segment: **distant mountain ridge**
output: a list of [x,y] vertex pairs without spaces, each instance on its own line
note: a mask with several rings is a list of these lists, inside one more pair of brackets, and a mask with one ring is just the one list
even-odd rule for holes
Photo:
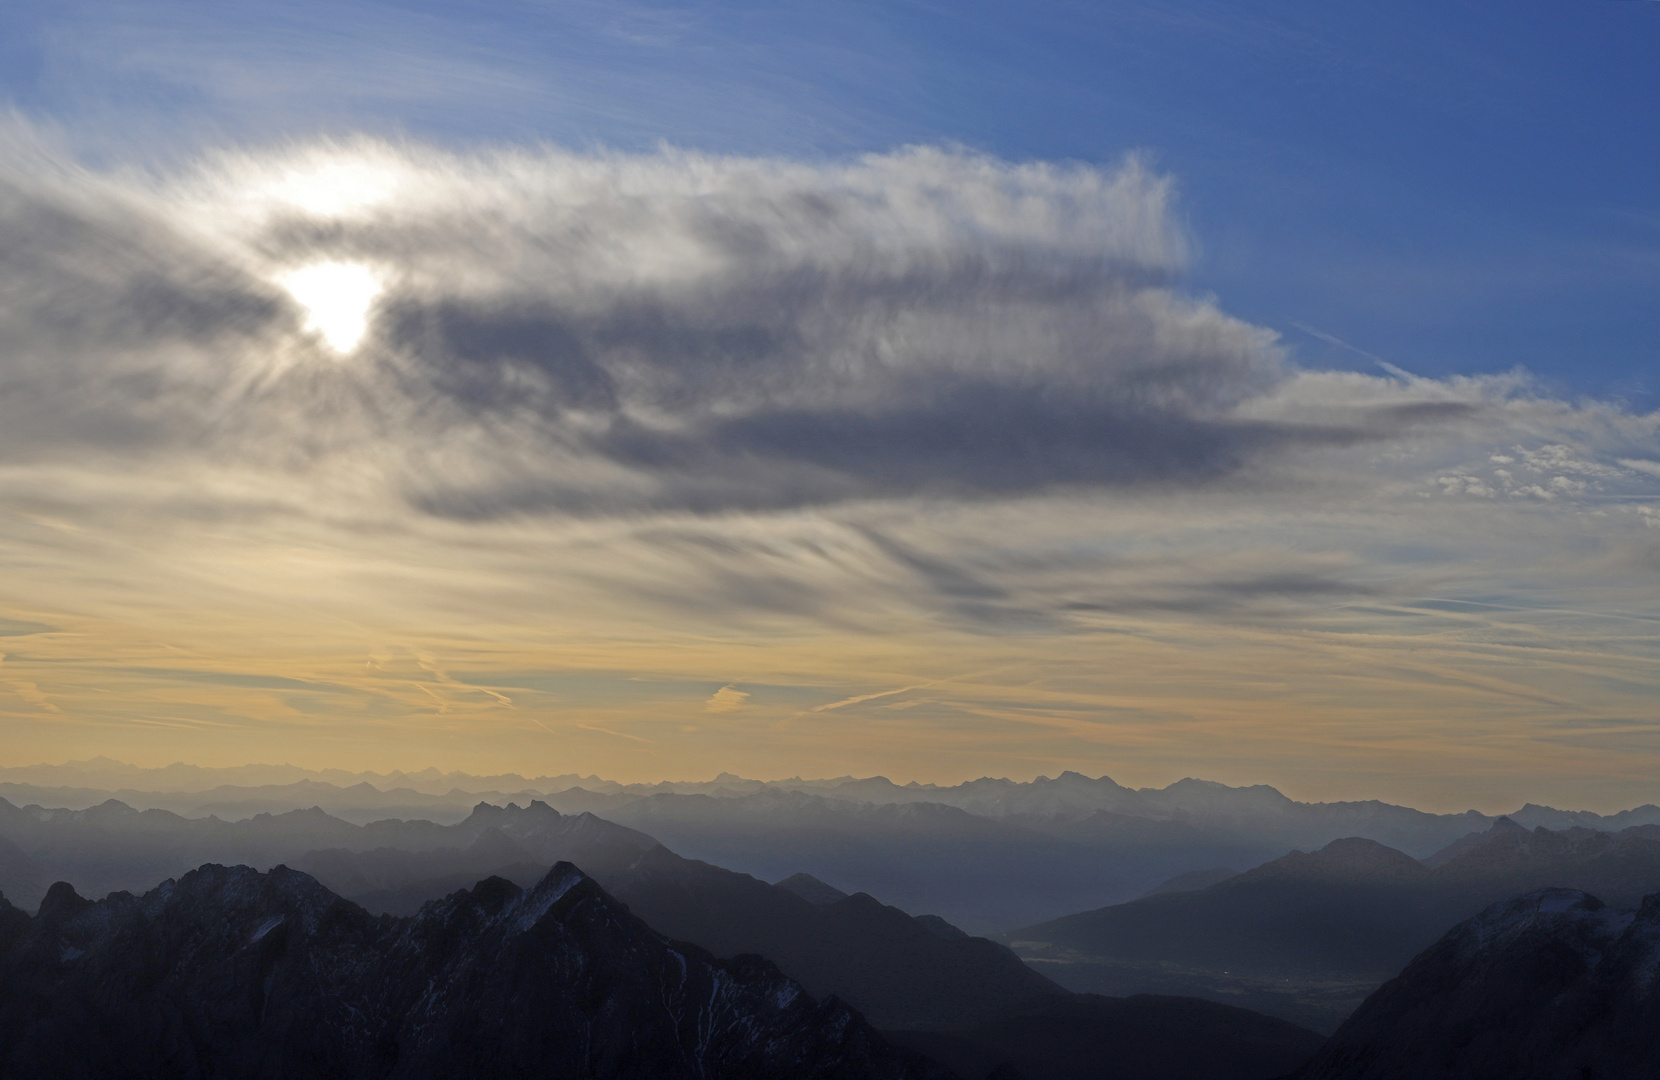
[[[661,794],[700,795],[729,798],[771,791],[800,792],[840,801],[880,804],[938,803],[987,817],[1077,820],[1101,811],[1152,820],[1258,821],[1275,817],[1293,819],[1314,809],[1329,818],[1398,816],[1395,828],[1410,832],[1434,821],[1460,820],[1463,835],[1478,818],[1483,828],[1497,818],[1470,811],[1460,814],[1432,814],[1377,800],[1330,803],[1299,803],[1267,785],[1235,787],[1189,777],[1160,788],[1128,789],[1105,776],[1093,778],[1071,771],[1027,781],[985,777],[955,785],[897,784],[881,776],[759,781],[724,772],[712,780],[624,784],[578,773],[529,777],[511,773],[481,775],[433,769],[384,773],[305,769],[289,765],[250,765],[217,769],[179,763],[159,768],[142,768],[106,758],[52,765],[0,767],[0,795],[12,798],[6,786],[78,790],[83,794],[200,794],[223,788],[216,796],[227,803],[252,794],[248,789],[316,786],[320,795],[357,789],[359,795],[401,793],[441,800],[486,793],[497,796],[644,797]],[[1529,803],[1507,816],[1526,827],[1619,829],[1642,824],[1660,824],[1660,806],[1649,804],[1607,815],[1586,811],[1567,811]]]
[[[304,773],[289,766],[210,770],[180,765],[152,771],[100,760],[88,763],[0,770],[0,796],[18,804],[88,808],[102,801],[94,788],[42,788],[17,781],[101,780],[128,784],[119,800],[132,807],[238,820],[312,806],[359,827],[394,818],[456,826],[480,803],[525,805],[540,800],[568,815],[586,812],[651,835],[678,853],[771,881],[804,872],[848,892],[867,892],[910,911],[932,912],[972,933],[988,933],[1133,899],[1183,873],[1221,866],[1248,867],[1343,837],[1364,837],[1421,859],[1497,820],[1479,813],[1433,814],[1380,802],[1300,803],[1265,785],[1238,788],[1189,778],[1160,789],[1135,789],[1073,772],[1025,782],[986,778],[952,786],[895,783],[880,777],[760,782],[725,772],[711,781],[624,785],[587,777],[470,776],[462,773]],[[1573,819],[1580,827],[1660,821],[1660,809],[1650,806],[1603,817],[1528,805],[1515,816],[1518,821]],[[167,782],[194,784],[194,791],[141,793],[135,789]],[[238,787],[221,781],[285,780],[289,783]]]
[[[140,811],[114,800],[83,810],[18,807],[0,798],[0,891],[27,909],[38,903],[49,880],[69,880],[96,897],[115,891],[145,891],[202,863],[248,864],[263,868],[300,861],[307,852],[328,849],[370,853],[377,848],[419,853],[445,849],[464,850],[479,842],[485,833],[494,829],[543,869],[557,861],[585,858],[593,851],[643,851],[657,845],[654,838],[590,815],[561,815],[544,804],[530,813],[482,804],[463,822],[445,826],[426,821],[385,820],[364,826],[343,821],[315,808],[228,822],[213,818],[186,818],[161,810]],[[496,855],[482,850],[479,862],[495,864]],[[6,854],[15,848],[27,863]]]

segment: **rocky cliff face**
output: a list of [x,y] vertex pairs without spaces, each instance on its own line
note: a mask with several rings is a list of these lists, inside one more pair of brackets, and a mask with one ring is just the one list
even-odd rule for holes
[[1614,910],[1583,891],[1546,888],[1494,906],[1454,928],[1366,1001],[1300,1075],[1301,1080],[1645,1080],[1660,1076],[1660,893],[1648,897],[1639,910]]
[[932,1066],[890,1046],[856,1014],[834,1000],[816,1003],[768,962],[750,956],[727,962],[658,935],[570,864],[560,864],[530,890],[496,878],[428,905],[414,918],[374,917],[296,871],[205,866],[140,898],[121,893],[93,904],[62,883],[52,887],[33,920],[0,901],[0,1077],[70,1076],[276,1078],[754,1077],[903,1078],[938,1076]]

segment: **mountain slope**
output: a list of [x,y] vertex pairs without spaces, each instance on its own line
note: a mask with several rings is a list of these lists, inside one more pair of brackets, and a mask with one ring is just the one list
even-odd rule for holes
[[1198,891],[1160,894],[999,935],[1048,976],[1075,990],[1117,993],[1160,992],[1216,997],[1329,1031],[1373,989],[1454,925],[1500,899],[1545,886],[1601,889],[1619,904],[1630,904],[1660,887],[1660,841],[1653,826],[1638,826],[1617,834],[1576,828],[1559,832],[1527,830],[1503,818],[1487,831],[1461,839],[1425,865],[1384,846],[1354,838],[1334,842],[1317,852],[1292,854]]
[[834,994],[848,1001],[879,1026],[891,1027],[970,1023],[1032,1005],[1064,991],[1028,967],[1008,949],[984,938],[942,935],[938,927],[860,893],[826,904],[814,904],[782,888],[705,863],[682,859],[659,847],[636,862],[601,879],[637,914],[670,935],[699,943],[719,956],[754,952],[767,957],[816,995]]
[[[718,956],[763,955],[816,996],[837,995],[880,1025],[892,1027],[972,1023],[1065,993],[1000,945],[957,932],[942,920],[919,920],[862,894],[815,904],[790,889],[677,855],[656,844],[642,853],[629,843],[589,848],[583,868],[642,919],[670,937],[695,943]],[[376,910],[407,912],[449,891],[467,872],[468,852],[403,853],[385,850],[355,855],[331,852],[328,859],[308,855],[302,864],[327,884],[366,880],[372,872],[383,886],[352,898]],[[535,864],[522,863],[493,871],[523,881],[540,875]],[[442,867],[438,877],[421,876]]]
[[846,898],[848,894],[806,873],[798,873],[774,883],[779,887],[787,890],[815,904],[827,904]]
[[1370,841],[1354,838],[1334,842],[1314,854],[1297,852],[1200,890],[1165,893],[1015,931],[1005,937],[1031,948],[1042,942],[1052,950],[1117,960],[1297,972],[1335,972],[1347,975],[1388,977],[1447,925],[1426,886],[1432,873],[1410,857]]
[[[956,807],[924,802],[889,804],[859,803],[802,792],[770,790],[742,796],[659,794],[643,799],[615,799],[594,813],[647,833],[680,854],[772,881],[803,871],[822,880],[836,881],[846,891],[871,893],[910,911],[933,912],[976,934],[1131,895],[1172,873],[1137,851],[1106,859],[1094,848],[1017,823],[979,816]],[[566,810],[589,804],[553,799],[552,804]]]
[[0,908],[0,1076],[318,1076],[412,1080],[442,1077],[923,1077],[934,1067],[891,1047],[855,1014],[837,1002],[815,1003],[769,964],[754,957],[726,963],[658,935],[572,866],[561,863],[530,891],[495,878],[430,905],[414,918],[373,917],[296,871],[205,866],[140,898],[122,894],[97,903],[82,900],[65,884],[54,886],[33,921]]
[[1638,911],[1609,909],[1593,896],[1574,890],[1546,889],[1498,904],[1453,929],[1365,1002],[1299,1076],[1303,1080],[1644,1080],[1660,1075],[1660,995],[1655,992],[1656,971],[1660,969],[1660,894],[1649,897]]

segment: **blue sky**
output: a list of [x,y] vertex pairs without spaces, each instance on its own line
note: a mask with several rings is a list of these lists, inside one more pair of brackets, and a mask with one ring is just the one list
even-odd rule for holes
[[638,149],[666,142],[693,149],[812,158],[875,151],[918,142],[957,142],[1006,158],[1110,162],[1135,149],[1175,176],[1197,248],[1188,286],[1217,294],[1232,313],[1281,331],[1307,366],[1370,367],[1368,353],[1427,376],[1527,367],[1567,395],[1613,396],[1652,409],[1660,345],[1660,143],[1652,129],[1660,108],[1660,6],[1631,2],[1481,4],[993,3],[156,3],[8,3],[0,21],[0,94],[27,117],[57,126],[90,159],[158,161],[206,145],[365,130],[466,145],[497,140]]

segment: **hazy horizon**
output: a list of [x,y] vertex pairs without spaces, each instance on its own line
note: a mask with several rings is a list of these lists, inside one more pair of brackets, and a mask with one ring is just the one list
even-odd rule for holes
[[[1000,775],[986,774],[942,781],[874,774],[746,776],[725,770],[705,777],[656,775],[626,779],[577,769],[481,772],[437,767],[379,769],[301,766],[291,763],[251,762],[228,765],[203,765],[180,761],[148,766],[106,757],[58,762],[40,762],[18,765],[0,764],[0,784],[20,782],[9,778],[12,773],[70,773],[90,767],[116,770],[115,776],[136,774],[139,782],[170,770],[198,770],[205,773],[300,774],[300,779],[316,781],[320,777],[369,782],[433,774],[446,780],[463,779],[492,782],[515,779],[531,785],[545,780],[589,781],[625,788],[664,786],[711,786],[724,781],[768,785],[796,782],[809,785],[885,780],[899,787],[950,789],[980,780],[999,780],[1017,784],[1059,779],[1061,774]],[[1564,804],[1521,791],[1509,801],[1420,803],[1382,793],[1338,793],[1327,795],[1294,791],[1268,780],[1226,781],[1194,772],[1146,782],[1131,782],[1110,773],[1080,774],[1091,780],[1108,779],[1131,791],[1161,791],[1189,779],[1233,788],[1270,787],[1292,801],[1303,803],[1380,802],[1437,814],[1454,814],[1472,811],[1496,817],[1532,804],[1569,812],[1611,814],[1652,804],[1607,800]],[[242,782],[218,779],[215,786],[280,786],[298,781],[252,775]],[[118,784],[83,782],[35,783],[39,787],[69,787],[116,791]],[[161,794],[184,789],[136,787],[134,791]],[[568,790],[547,788],[544,793]]]

